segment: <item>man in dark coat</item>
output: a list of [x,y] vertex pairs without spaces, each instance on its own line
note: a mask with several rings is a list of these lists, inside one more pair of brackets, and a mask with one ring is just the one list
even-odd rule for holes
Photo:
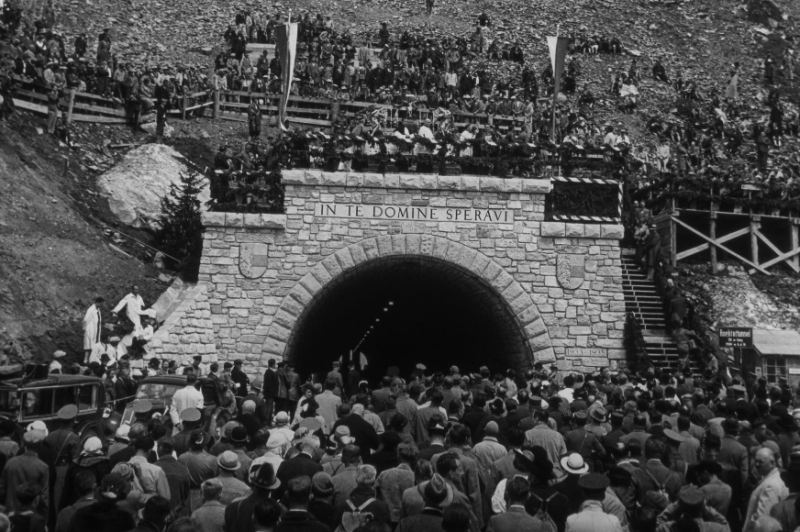
[[280,482],[279,494],[281,497],[289,485],[290,480],[300,477],[305,476],[309,477],[309,491],[310,489],[310,479],[318,472],[323,471],[323,466],[313,459],[315,449],[312,443],[305,440],[301,445],[300,453],[294,457],[281,463],[277,472],[277,477]]
[[248,480],[252,490],[250,495],[232,502],[225,510],[225,532],[253,532],[254,526],[252,517],[256,506],[266,500],[273,499],[275,490],[280,486],[280,482],[277,478],[272,464],[265,462],[260,465],[253,466]]
[[380,444],[380,440],[373,426],[357,414],[352,412],[350,403],[344,403],[338,407],[337,413],[339,418],[333,426],[333,432],[340,426],[346,426],[350,431],[350,435],[355,438],[355,442],[359,447],[361,452],[362,460],[367,461],[370,455],[370,449],[376,450]]
[[275,359],[270,359],[268,363],[268,367],[264,374],[262,395],[266,404],[266,413],[268,422],[271,422],[274,410],[275,400],[278,396],[280,386]]
[[288,483],[287,492],[288,511],[284,514],[274,532],[330,532],[330,528],[316,519],[313,515],[308,512],[308,507],[312,490],[311,477],[304,475],[292,478]]
[[243,361],[239,359],[234,361],[234,365],[231,374],[231,378],[237,386],[233,391],[237,397],[244,397],[248,395],[249,378],[242,370]]
[[108,532],[129,532],[137,526],[131,513],[117,506],[117,502],[125,500],[130,490],[129,484],[120,475],[112,473],[105,476],[96,493],[96,502],[79,509],[75,514],[71,521],[67,532],[83,532],[88,530]]
[[174,448],[172,439],[168,437],[163,437],[158,442],[158,454],[159,458],[154,465],[161,467],[167,477],[170,493],[170,506],[176,516],[190,516],[189,495],[191,484],[190,474],[187,466],[177,461],[173,453]]
[[419,487],[424,499],[424,508],[422,512],[402,519],[395,532],[441,532],[443,509],[452,503],[454,495],[452,489],[441,475],[435,473],[430,481],[423,482]]

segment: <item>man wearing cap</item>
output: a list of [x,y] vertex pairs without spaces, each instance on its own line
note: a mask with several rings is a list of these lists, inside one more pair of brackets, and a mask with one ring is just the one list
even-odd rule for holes
[[443,514],[442,510],[453,502],[453,493],[452,489],[441,475],[434,474],[431,480],[423,482],[418,487],[424,502],[424,508],[421,513],[402,518],[395,532],[438,532],[442,530],[441,526]]
[[180,417],[181,431],[173,435],[173,444],[176,453],[178,457],[190,449],[191,436],[193,431],[201,427],[202,414],[197,408],[186,408],[181,412]]
[[53,496],[52,503],[52,508],[61,509],[60,505],[66,476],[69,466],[79,455],[81,451],[80,439],[73,429],[75,419],[78,413],[78,407],[72,403],[61,407],[57,413],[58,422],[58,428],[47,435],[44,439],[40,455],[42,459],[50,467],[50,492]]
[[730,527],[724,517],[716,511],[705,504],[705,494],[694,485],[682,487],[678,495],[678,502],[667,507],[658,517],[658,532],[666,532],[691,529],[698,525],[697,529],[703,532],[730,532]]
[[23,436],[23,441],[25,452],[8,460],[0,476],[0,501],[4,501],[5,513],[17,510],[22,506],[17,497],[17,490],[25,483],[29,483],[37,487],[40,495],[39,505],[36,512],[43,516],[47,516],[51,501],[50,496],[50,472],[47,464],[39,458],[45,436],[44,432],[37,430],[27,431]]
[[206,450],[209,440],[208,435],[200,429],[195,429],[191,434],[189,443],[190,447],[188,451],[178,456],[178,462],[186,466],[189,473],[190,483],[189,503],[190,511],[196,510],[202,503],[200,489],[203,482],[208,479],[213,478],[217,475],[217,461],[215,457],[209,454]]
[[578,480],[578,484],[582,491],[584,501],[580,506],[579,512],[567,517],[565,532],[622,532],[622,527],[618,518],[613,515],[606,514],[603,509],[602,502],[606,495],[606,489],[609,485],[609,480],[605,475],[592,473],[583,476]]
[[224,451],[217,459],[218,475],[216,478],[222,485],[222,492],[220,498],[220,502],[224,505],[228,505],[236,499],[246,496],[250,490],[246,483],[240,480],[240,473],[238,473],[241,467],[238,457],[233,451]]
[[179,432],[180,415],[186,408],[194,408],[201,412],[203,411],[203,394],[196,388],[197,376],[193,374],[186,375],[186,386],[176,391],[173,395],[169,411],[170,416],[174,425],[173,433]]

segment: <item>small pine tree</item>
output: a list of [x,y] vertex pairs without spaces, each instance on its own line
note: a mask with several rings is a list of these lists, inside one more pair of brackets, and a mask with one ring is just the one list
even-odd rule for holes
[[162,227],[156,236],[164,252],[180,260],[179,270],[187,281],[197,281],[202,250],[202,238],[203,228],[201,220],[201,203],[198,196],[204,186],[201,175],[194,171],[190,171],[186,174],[181,173],[180,184],[171,184],[169,193],[161,200],[162,220]]

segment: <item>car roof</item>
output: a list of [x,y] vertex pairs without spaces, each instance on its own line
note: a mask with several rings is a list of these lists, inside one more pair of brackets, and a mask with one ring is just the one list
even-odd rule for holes
[[102,385],[102,379],[96,376],[74,375],[50,374],[46,378],[40,379],[26,379],[22,377],[0,381],[0,389],[4,388],[9,389],[22,389],[52,386],[63,386],[89,384],[95,384]]
[[156,384],[186,384],[186,376],[182,375],[157,375],[155,376],[149,376],[139,381],[139,385],[151,383]]

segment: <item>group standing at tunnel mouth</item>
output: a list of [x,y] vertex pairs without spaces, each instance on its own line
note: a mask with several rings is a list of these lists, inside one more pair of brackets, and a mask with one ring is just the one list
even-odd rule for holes
[[[689,368],[600,369],[593,373],[570,372],[538,361],[528,370],[482,366],[473,373],[452,365],[447,371],[431,371],[421,362],[408,374],[391,365],[380,379],[363,379],[356,363],[333,361],[330,371],[303,379],[288,362],[271,359],[263,375],[252,381],[242,370],[243,362],[195,366],[159,404],[140,394],[131,403],[133,414],[112,436],[80,438],[74,430],[78,408],[69,404],[58,411],[58,428],[34,422],[17,438],[13,421],[0,421],[0,453],[4,463],[0,481],[0,499],[5,505],[0,530],[42,530],[48,519],[57,531],[164,531],[389,532],[398,530],[578,532],[676,532],[683,529],[723,532],[793,531],[797,526],[800,482],[800,391],[786,382],[748,381],[708,369],[696,374]],[[220,405],[208,403],[207,386],[233,390],[229,421],[214,428],[204,419]]]

